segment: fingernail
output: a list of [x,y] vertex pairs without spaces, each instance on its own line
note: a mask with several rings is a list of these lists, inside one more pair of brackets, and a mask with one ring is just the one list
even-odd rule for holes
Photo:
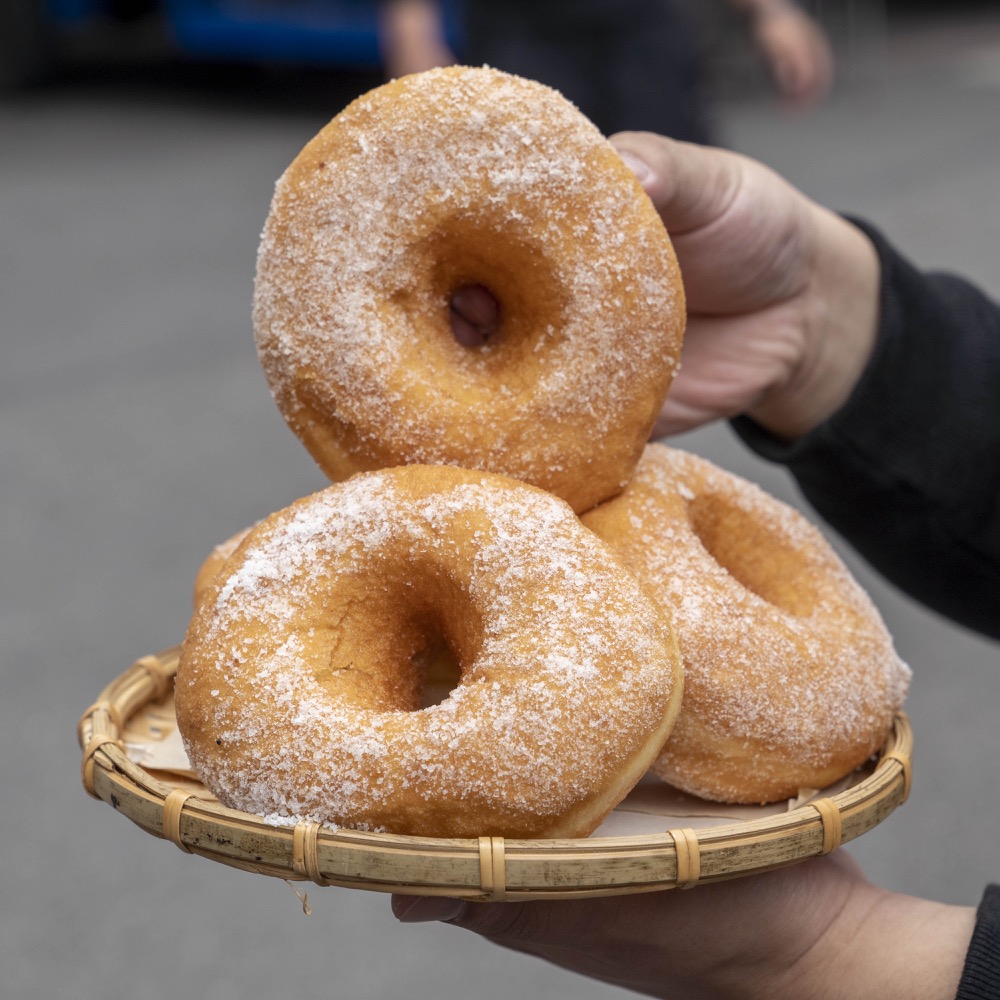
[[624,162],[632,171],[640,183],[644,184],[653,177],[652,171],[648,165],[636,155],[628,151],[619,150],[619,154]]
[[398,921],[405,923],[416,923],[453,920],[460,915],[464,907],[463,901],[446,897],[413,897],[393,900],[393,911]]

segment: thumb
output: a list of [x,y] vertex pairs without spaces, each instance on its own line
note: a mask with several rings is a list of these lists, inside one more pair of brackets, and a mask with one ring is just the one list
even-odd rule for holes
[[612,136],[610,140],[650,197],[672,237],[705,227],[724,213],[738,192],[745,167],[744,158],[728,151],[674,140],[648,132],[623,132]]

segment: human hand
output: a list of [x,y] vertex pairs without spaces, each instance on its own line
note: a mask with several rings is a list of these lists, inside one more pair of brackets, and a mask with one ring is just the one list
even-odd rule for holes
[[536,956],[576,973],[652,996],[682,1000],[766,998],[770,1000],[874,996],[927,1000],[954,996],[974,921],[974,911],[889,893],[868,883],[845,852],[841,852],[770,873],[695,888],[580,900],[509,903],[467,903],[445,898],[393,896],[392,909],[401,922],[441,920],[474,932],[502,946]]
[[436,0],[384,0],[379,9],[379,28],[381,57],[387,76],[394,78],[453,64],[457,60],[446,39],[442,12]]
[[750,10],[750,30],[754,41],[780,94],[792,107],[803,108],[811,107],[827,97],[832,85],[834,70],[833,55],[825,34],[819,24],[803,10],[788,0],[748,3]]
[[[778,437],[794,440],[822,422],[845,402],[866,365],[874,344],[878,313],[879,265],[873,245],[859,229],[813,202],[760,163],[731,152],[674,141],[649,133],[620,133],[611,139],[651,197],[669,232],[680,263],[689,312],[680,368],[652,434],[656,436],[680,433],[717,419],[747,414]],[[453,332],[460,343],[482,344],[499,326],[499,305],[482,285],[459,288],[451,300]]]
[[648,133],[621,133],[611,139],[651,197],[670,234],[680,264],[689,314],[679,371],[653,434],[677,434],[716,419],[747,414],[780,438],[795,439],[813,428],[842,406],[863,371],[874,343],[878,312],[879,265],[873,245],[859,229],[809,199],[762,164],[727,151],[678,142]]

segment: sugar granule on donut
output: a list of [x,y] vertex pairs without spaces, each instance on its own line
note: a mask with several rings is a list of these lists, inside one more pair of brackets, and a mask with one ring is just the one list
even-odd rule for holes
[[[434,836],[580,837],[591,831],[646,771],[663,744],[679,708],[683,680],[676,640],[665,617],[609,548],[585,529],[563,500],[507,477],[452,468],[409,467],[361,474],[296,503],[258,525],[203,592],[185,640],[176,682],[177,721],[193,766],[207,786],[227,805],[281,822],[303,819],[357,828]],[[427,653],[443,640],[462,669],[458,685],[443,701],[425,707],[421,697]]]
[[805,516],[749,482],[693,454],[659,444],[649,444],[632,481],[622,494],[583,517],[585,523],[614,547],[675,622],[685,668],[685,696],[679,719],[653,770],[672,785],[705,799],[759,804],[796,796],[801,788],[824,788],[865,762],[880,746],[906,696],[910,677],[875,606],[816,527]]
[[[279,411],[334,482],[356,471],[408,464],[446,464],[504,473],[556,493],[580,512],[619,492],[634,468],[677,367],[685,318],[683,289],[671,242],[651,202],[612,146],[570,102],[541,84],[487,68],[450,67],[401,78],[356,99],[309,143],[279,179],[259,247],[253,323],[260,360]],[[499,303],[497,330],[478,348],[458,342],[451,321],[451,299],[468,288],[486,289]]]

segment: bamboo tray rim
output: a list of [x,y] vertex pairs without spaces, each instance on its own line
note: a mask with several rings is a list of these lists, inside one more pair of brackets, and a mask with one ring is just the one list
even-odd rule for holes
[[127,757],[123,737],[127,721],[145,706],[164,699],[171,691],[181,649],[177,647],[142,657],[105,688],[80,719],[76,736],[83,751],[82,780],[87,793],[111,806],[150,834],[171,841],[182,850],[234,868],[285,879],[369,890],[485,900],[584,897],[683,888],[764,872],[825,854],[871,830],[908,799],[911,784],[912,729],[906,713],[898,713],[869,775],[845,790],[818,798],[781,814],[694,829],[679,826],[659,833],[567,840],[533,840],[492,837],[445,839],[335,829],[308,821],[282,827],[205,798],[185,785],[162,780]]

